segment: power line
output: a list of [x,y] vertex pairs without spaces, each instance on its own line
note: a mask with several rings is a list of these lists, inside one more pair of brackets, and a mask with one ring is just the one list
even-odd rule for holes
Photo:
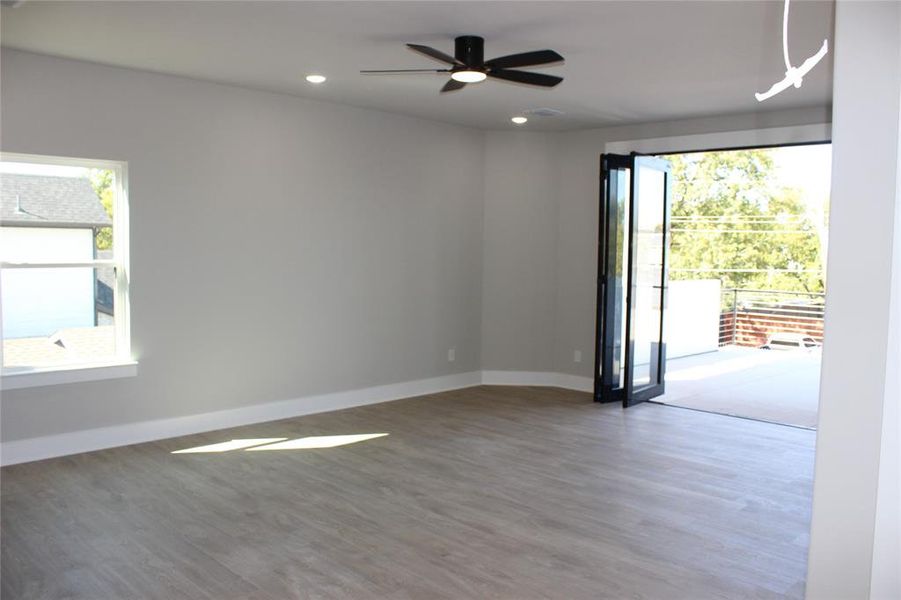
[[777,222],[802,221],[809,220],[805,217],[736,217],[732,218],[710,217],[678,216],[672,216],[672,220],[676,221],[699,222],[704,223],[715,222],[721,222],[725,223],[732,222]]
[[743,269],[699,268],[695,269],[681,268],[669,268],[668,270],[672,272],[717,272],[740,273],[823,273],[823,269]]
[[709,234],[732,233],[749,233],[772,234],[794,234],[819,235],[818,231],[798,230],[764,230],[742,229],[670,229],[671,233],[700,233]]

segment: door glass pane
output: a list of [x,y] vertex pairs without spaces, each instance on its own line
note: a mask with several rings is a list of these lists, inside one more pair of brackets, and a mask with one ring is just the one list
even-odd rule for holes
[[[605,236],[605,266],[607,293],[601,327],[600,338],[605,345],[603,352],[605,359],[600,364],[602,381],[608,389],[618,389],[624,386],[623,371],[626,347],[624,333],[626,329],[626,293],[628,277],[627,254],[629,231],[630,169],[611,169],[608,174],[607,216]],[[609,326],[609,332],[603,329]],[[603,372],[606,364],[607,372]]]
[[615,292],[613,350],[612,348],[614,381],[612,382],[615,389],[623,386],[622,371],[625,360],[626,346],[624,342],[624,336],[627,314],[625,301],[628,267],[627,269],[629,236],[630,169],[620,170],[616,179],[617,191],[616,199],[618,219],[616,224],[617,232],[617,245],[615,250],[612,254],[614,262],[612,273],[614,277],[613,285]]
[[634,389],[659,383],[658,371],[660,367],[662,306],[665,210],[665,172],[636,164],[635,233],[635,253],[633,267],[633,341],[634,345],[632,384]]

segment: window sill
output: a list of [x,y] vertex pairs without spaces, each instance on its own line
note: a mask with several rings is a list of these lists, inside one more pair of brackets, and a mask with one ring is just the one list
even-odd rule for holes
[[7,390],[111,379],[137,376],[138,363],[132,359],[108,363],[85,365],[74,365],[54,368],[38,369],[16,372],[3,372],[1,389]]

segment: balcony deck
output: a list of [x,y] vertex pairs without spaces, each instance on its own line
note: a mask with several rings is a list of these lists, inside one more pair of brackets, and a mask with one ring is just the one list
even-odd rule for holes
[[667,364],[666,383],[666,394],[656,400],[670,405],[816,429],[821,355],[820,349],[784,351],[731,346],[725,346],[718,351],[669,360]]

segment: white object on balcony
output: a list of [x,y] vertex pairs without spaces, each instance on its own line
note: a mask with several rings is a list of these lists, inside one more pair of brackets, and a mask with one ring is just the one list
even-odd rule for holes
[[669,280],[668,302],[664,324],[668,359],[694,355],[718,350],[721,306],[721,282],[715,278],[708,280]]

